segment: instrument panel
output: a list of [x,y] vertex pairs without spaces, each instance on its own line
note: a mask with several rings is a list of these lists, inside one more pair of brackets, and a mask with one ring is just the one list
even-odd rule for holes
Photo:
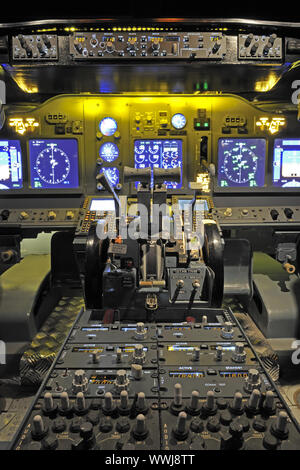
[[103,189],[96,176],[104,170],[113,187],[121,194],[136,194],[137,184],[123,182],[123,166],[141,168],[181,168],[181,181],[176,183],[167,182],[168,191],[172,194],[193,194],[192,188],[203,180],[203,162],[215,164],[216,174],[212,179],[214,193],[255,192],[294,192],[300,184],[300,153],[299,124],[295,114],[284,115],[267,112],[238,96],[213,94],[206,95],[132,94],[110,95],[59,95],[40,105],[32,106],[30,111],[20,113],[17,106],[11,106],[6,114],[6,122],[0,133],[0,189],[3,196],[27,194],[61,194],[68,193],[80,195],[103,193]]

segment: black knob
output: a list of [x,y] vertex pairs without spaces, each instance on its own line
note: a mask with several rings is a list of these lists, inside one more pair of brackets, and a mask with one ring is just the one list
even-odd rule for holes
[[44,35],[46,34],[42,35],[42,38],[45,45],[48,49],[51,48],[51,43],[48,37],[48,35]]
[[247,37],[245,41],[244,46],[247,47],[251,44],[253,38],[253,34],[251,32]]
[[255,54],[258,48],[258,44],[256,43],[255,42],[251,48],[250,52],[253,56]]
[[232,422],[231,422],[229,427],[229,431],[231,435],[238,439],[241,439],[243,435],[243,428],[242,424],[241,424],[236,421]]
[[58,441],[56,437],[54,436],[49,436],[45,438],[44,438],[41,443],[42,445],[42,449],[45,450],[55,450],[58,446]]
[[10,213],[10,211],[6,209],[3,209],[0,214],[0,219],[3,220],[8,220]]
[[266,55],[270,52],[269,51],[272,47],[272,43],[270,42],[268,42],[265,46],[263,50],[263,54]]
[[22,34],[19,34],[18,37],[21,47],[24,48],[24,47],[27,43],[26,40]]
[[288,219],[291,219],[293,215],[293,210],[289,208],[285,208],[284,211],[285,214]]
[[217,43],[215,43],[212,49],[212,53],[214,54],[217,53],[220,48],[221,44]]
[[85,440],[86,440],[90,439],[93,435],[93,425],[89,422],[85,422],[81,424],[80,429],[80,436]]
[[271,48],[272,46],[273,45],[275,40],[277,37],[277,36],[275,33],[273,34],[269,37],[269,41],[267,41],[271,44]]
[[270,214],[273,220],[277,220],[279,215],[279,213],[276,209],[272,209],[270,212]]

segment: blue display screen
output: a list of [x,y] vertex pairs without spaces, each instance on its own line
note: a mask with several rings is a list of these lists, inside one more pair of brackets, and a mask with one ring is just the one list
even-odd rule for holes
[[273,185],[279,187],[300,187],[300,139],[275,139],[274,143],[273,166]]
[[119,149],[117,145],[115,143],[111,142],[107,142],[103,144],[102,145],[99,150],[99,156],[106,162],[112,162],[118,158],[119,154]]
[[104,172],[111,185],[114,187],[118,184],[119,184],[119,170],[115,167],[105,167],[107,168],[103,168],[103,172]]
[[232,139],[219,139],[218,148],[218,186],[223,187],[263,187],[265,179],[265,169],[266,143],[265,139],[244,139],[234,138]]
[[31,173],[31,184],[32,188],[53,188],[57,189],[70,188],[76,188],[79,186],[78,167],[78,144],[76,139],[44,139],[42,140],[29,140],[30,169]]
[[117,130],[117,123],[113,118],[109,117],[105,117],[99,124],[99,128],[101,133],[106,136],[112,136]]
[[22,188],[23,184],[22,175],[22,159],[20,143],[18,140],[0,140],[0,190],[18,189]]
[[[175,168],[182,168],[182,140],[135,140],[134,147],[134,154],[135,168],[162,168],[166,169]],[[181,174],[181,180],[179,183],[167,182],[166,184],[167,188],[177,189],[182,187],[182,171]]]

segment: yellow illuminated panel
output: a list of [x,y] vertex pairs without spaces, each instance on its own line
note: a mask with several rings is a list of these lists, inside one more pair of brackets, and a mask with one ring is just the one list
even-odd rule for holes
[[210,189],[210,178],[208,173],[198,173],[196,178],[196,182],[201,184],[201,188],[204,193],[209,193]]
[[24,119],[25,118],[10,118],[9,121],[9,126],[14,127],[16,132],[22,135],[29,131],[31,132],[35,130],[39,125],[35,118],[32,117]]
[[285,117],[275,117],[271,118],[265,117],[261,117],[256,122],[256,126],[260,128],[260,130],[265,131],[263,130],[268,130],[270,134],[274,134],[278,132],[280,128],[286,125],[286,121]]

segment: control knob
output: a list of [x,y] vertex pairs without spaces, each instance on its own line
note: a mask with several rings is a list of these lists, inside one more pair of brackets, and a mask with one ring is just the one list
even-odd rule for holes
[[153,51],[155,51],[159,50],[160,46],[160,42],[159,38],[154,38],[152,42],[152,47]]
[[80,369],[75,371],[74,376],[72,383],[72,389],[75,394],[77,394],[79,392],[83,392],[87,391],[88,385],[88,380],[86,376],[85,371],[82,369]]
[[106,51],[110,53],[112,53],[114,50],[114,43],[111,41],[107,41],[106,46]]
[[225,322],[223,327],[222,330],[221,334],[222,338],[227,339],[232,339],[233,337],[234,329],[233,331],[233,326],[231,322]]
[[177,421],[176,426],[177,427],[173,428],[173,433],[176,439],[182,441],[186,439],[188,435],[187,420],[187,414],[183,411],[179,413]]
[[127,389],[129,384],[129,380],[127,377],[126,370],[120,369],[122,370],[118,370],[116,374],[116,378],[114,382],[114,386],[117,391],[120,392],[121,390],[125,390]]
[[248,377],[245,379],[244,390],[250,393],[251,392],[255,389],[260,389],[261,385],[261,381],[258,370],[254,369],[250,369],[248,373]]
[[245,362],[246,358],[246,353],[244,349],[244,344],[240,342],[237,342],[235,345],[235,349],[232,355],[232,360],[235,362],[241,363]]
[[135,364],[143,364],[145,361],[146,355],[142,344],[139,344],[135,346],[133,354],[132,361]]
[[134,436],[136,440],[141,441],[141,440],[145,440],[148,435],[149,432],[146,426],[146,419],[144,415],[139,413],[136,419],[136,424],[133,429],[133,436]]
[[244,46],[247,47],[251,44],[253,38],[253,34],[251,33],[250,33],[245,40]]
[[147,334],[147,330],[142,322],[138,322],[136,326],[136,330],[134,334],[135,339],[140,340],[144,340],[146,338]]

